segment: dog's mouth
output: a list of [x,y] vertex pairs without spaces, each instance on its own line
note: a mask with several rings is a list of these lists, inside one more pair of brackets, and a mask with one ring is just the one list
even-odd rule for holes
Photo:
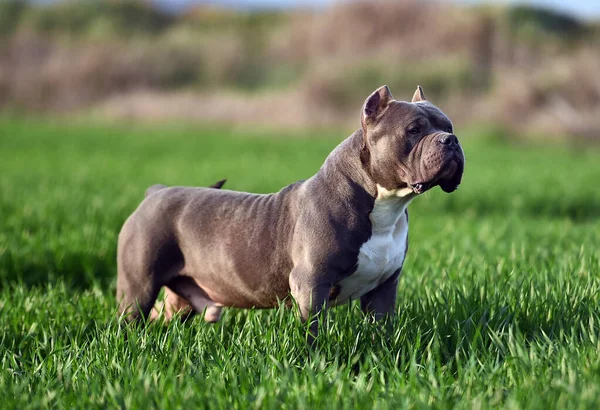
[[412,189],[414,193],[418,195],[423,193],[438,185],[439,185],[442,190],[447,193],[450,193],[454,191],[458,188],[459,183],[455,182],[452,179],[447,181],[432,181],[416,183],[411,185],[411,189]]
[[453,159],[444,167],[442,172],[432,179],[414,183],[410,185],[411,188],[415,194],[419,195],[429,190],[434,187],[439,185],[442,190],[447,193],[451,193],[457,189],[461,181],[464,166],[462,161],[457,159]]
[[418,173],[418,178],[413,179],[414,183],[409,183],[410,188],[414,194],[419,195],[439,185],[442,190],[447,193],[451,193],[457,189],[461,182],[464,169],[464,155],[461,148],[453,149],[445,149],[440,152],[434,151],[433,160],[427,158],[425,162],[421,164],[421,172]]
[[421,194],[425,192],[430,189],[433,185],[431,182],[421,182],[413,184],[412,183],[411,187],[414,193],[417,194]]

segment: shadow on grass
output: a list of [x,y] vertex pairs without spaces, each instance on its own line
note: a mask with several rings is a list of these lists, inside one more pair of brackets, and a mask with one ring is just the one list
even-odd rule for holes
[[105,256],[83,251],[64,252],[59,258],[54,251],[48,250],[24,255],[8,250],[3,256],[0,265],[0,290],[14,283],[19,283],[27,287],[41,286],[51,283],[62,281],[70,288],[77,290],[83,290],[97,287],[114,291],[117,272],[116,265],[116,251]]

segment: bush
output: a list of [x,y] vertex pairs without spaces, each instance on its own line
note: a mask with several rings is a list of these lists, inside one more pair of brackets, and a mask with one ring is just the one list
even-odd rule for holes
[[71,0],[51,6],[30,8],[28,15],[27,24],[37,32],[54,35],[83,36],[90,34],[95,27],[103,26],[108,28],[103,32],[108,35],[125,36],[140,34],[153,36],[161,32],[174,22],[175,18],[138,0],[101,1],[85,0],[77,1]]
[[585,25],[575,18],[566,14],[543,8],[522,5],[510,8],[507,13],[507,17],[511,31],[518,36],[533,38],[537,38],[550,35],[560,39],[570,39],[577,38],[586,32]]
[[28,9],[28,5],[23,0],[5,0],[0,2],[0,36],[8,36],[14,33],[27,9]]
[[308,80],[309,87],[312,95],[323,103],[342,109],[351,107],[381,85],[385,84],[389,86],[397,96],[411,96],[417,85],[423,86],[429,99],[438,100],[453,92],[467,93],[471,85],[472,67],[470,63],[465,61],[442,60],[433,62],[423,62],[407,65],[388,65],[380,61],[359,65],[349,65],[351,68],[345,70],[341,68],[325,73],[315,73]]

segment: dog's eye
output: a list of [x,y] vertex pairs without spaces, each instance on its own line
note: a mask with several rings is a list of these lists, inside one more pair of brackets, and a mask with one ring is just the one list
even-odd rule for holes
[[419,127],[413,127],[409,129],[408,128],[408,133],[412,135],[416,135],[420,133],[420,131]]
[[453,133],[453,128],[454,127],[450,126],[447,128],[447,132],[449,133]]

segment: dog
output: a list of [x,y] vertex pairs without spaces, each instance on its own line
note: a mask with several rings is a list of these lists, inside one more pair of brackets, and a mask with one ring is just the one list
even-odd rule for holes
[[[117,297],[121,314],[130,321],[149,316],[162,286],[167,287],[166,319],[178,311],[204,312],[206,321],[217,322],[223,307],[252,308],[273,308],[291,296],[298,307],[303,321],[313,318],[324,308],[359,299],[362,311],[378,320],[394,315],[397,287],[408,248],[408,205],[416,197],[436,186],[449,193],[457,189],[461,181],[465,162],[463,150],[454,132],[452,122],[442,111],[426,100],[422,87],[418,87],[411,102],[395,101],[387,86],[382,86],[367,98],[361,110],[360,121],[361,127],[332,151],[316,174],[307,180],[294,183],[273,194],[256,194],[210,188],[154,186],[148,189],[146,198],[126,221],[119,235],[117,258]],[[309,325],[311,335],[316,338],[318,325],[316,318]]]

